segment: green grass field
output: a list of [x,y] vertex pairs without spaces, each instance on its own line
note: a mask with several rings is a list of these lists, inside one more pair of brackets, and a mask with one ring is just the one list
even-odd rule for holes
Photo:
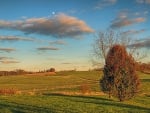
[[119,102],[116,98],[108,99],[108,95],[104,95],[100,90],[99,85],[99,80],[102,74],[101,72],[96,72],[92,71],[88,72],[60,72],[55,75],[49,75],[45,74],[41,75],[33,75],[11,76],[0,76],[0,90],[7,89],[11,89],[21,93],[17,93],[13,95],[7,94],[1,94],[0,99],[0,112],[3,113],[150,113],[150,75],[141,73],[139,73],[141,81],[141,91],[137,96],[130,100],[123,102]]

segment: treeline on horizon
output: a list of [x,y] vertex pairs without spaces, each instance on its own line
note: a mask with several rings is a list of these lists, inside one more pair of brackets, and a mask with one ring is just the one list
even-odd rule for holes
[[[36,72],[30,71],[26,71],[22,69],[17,69],[13,71],[0,71],[0,76],[5,76],[14,75],[18,75],[33,74],[40,73],[51,72],[55,72],[56,71],[55,68],[49,68],[51,69],[41,70],[40,70]],[[143,73],[150,74],[150,63],[145,63],[137,62],[136,65],[136,70],[142,72]],[[101,71],[104,69],[102,68],[97,68],[90,70],[91,71]],[[75,70],[70,70],[73,71],[77,71]]]
[[150,61],[149,63],[145,63],[137,62],[136,65],[136,70],[147,74],[150,74]]
[[22,69],[17,69],[13,71],[0,71],[0,76],[4,76],[15,75],[20,75],[31,74],[40,73],[51,72],[55,72],[55,68],[49,68],[51,69],[41,70],[40,70],[36,72],[30,71],[26,71]]

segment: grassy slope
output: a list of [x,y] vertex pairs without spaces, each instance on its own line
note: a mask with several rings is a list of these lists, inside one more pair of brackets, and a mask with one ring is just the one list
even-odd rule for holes
[[12,112],[16,113],[20,112],[31,113],[38,113],[36,112],[43,113],[51,113],[49,112],[56,113],[105,113],[109,112],[116,113],[129,113],[127,112],[134,113],[147,113],[150,111],[149,104],[150,106],[149,97],[138,97],[132,100],[122,103],[112,100],[107,99],[106,97],[102,97],[78,96],[72,96],[58,95],[54,95],[50,94],[52,95],[40,96],[14,96],[0,97],[0,108],[1,113],[4,113],[4,111],[8,112]]
[[101,73],[97,72],[61,72],[53,76],[20,76],[4,77],[0,77],[0,88],[15,88],[21,90],[29,91],[35,89],[37,89],[39,92],[46,93],[46,95],[36,95],[32,96],[24,94],[22,95],[4,96],[0,96],[0,112],[3,113],[35,113],[39,112],[44,113],[51,113],[49,112],[56,113],[101,113],[105,112],[120,113],[149,113],[150,109],[150,98],[149,94],[150,90],[149,85],[150,87],[150,75],[148,75],[140,73],[140,77],[142,80],[142,90],[140,94],[136,97],[128,101],[121,103],[114,99],[112,100],[108,99],[107,96],[71,96],[54,94],[50,94],[50,92],[61,91],[75,91],[73,92],[80,91],[80,90],[79,86],[83,84],[88,84],[91,88],[92,91],[99,91],[99,86],[98,81],[100,78]]
[[72,89],[78,90],[79,86],[85,84],[87,84],[94,88],[95,90],[99,91],[98,80],[100,79],[100,75],[102,75],[98,72],[60,72],[55,75],[51,76],[52,75],[48,76],[39,75],[37,76],[33,75],[23,76],[4,76],[0,77],[0,88],[11,88],[21,90],[36,90],[34,89],[39,90],[55,91],[64,90],[62,91],[69,90],[74,90]]

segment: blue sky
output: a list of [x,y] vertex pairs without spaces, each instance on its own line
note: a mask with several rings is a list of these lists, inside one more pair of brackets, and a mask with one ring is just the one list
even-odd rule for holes
[[[91,56],[92,46],[94,39],[94,34],[99,31],[104,31],[107,29],[113,29],[124,32],[125,34],[141,40],[138,44],[141,48],[145,49],[149,49],[150,47],[150,0],[1,0],[0,3],[0,70],[6,70],[23,69],[31,71],[43,70],[54,66],[58,70],[66,70],[70,69],[85,70],[92,68]],[[143,61],[149,62],[149,54]]]

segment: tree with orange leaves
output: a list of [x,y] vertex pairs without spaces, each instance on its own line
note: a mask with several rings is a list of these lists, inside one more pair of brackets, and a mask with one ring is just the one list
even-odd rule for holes
[[129,54],[127,52],[125,47],[121,45],[113,45],[108,52],[107,56],[106,57],[105,63],[104,70],[103,69],[104,74],[100,82],[101,87],[104,92],[109,93],[109,98],[111,95],[117,97],[120,101],[124,101],[124,100],[132,98],[137,92],[138,91],[139,83],[140,85],[139,79],[136,73],[136,64],[133,57]]

